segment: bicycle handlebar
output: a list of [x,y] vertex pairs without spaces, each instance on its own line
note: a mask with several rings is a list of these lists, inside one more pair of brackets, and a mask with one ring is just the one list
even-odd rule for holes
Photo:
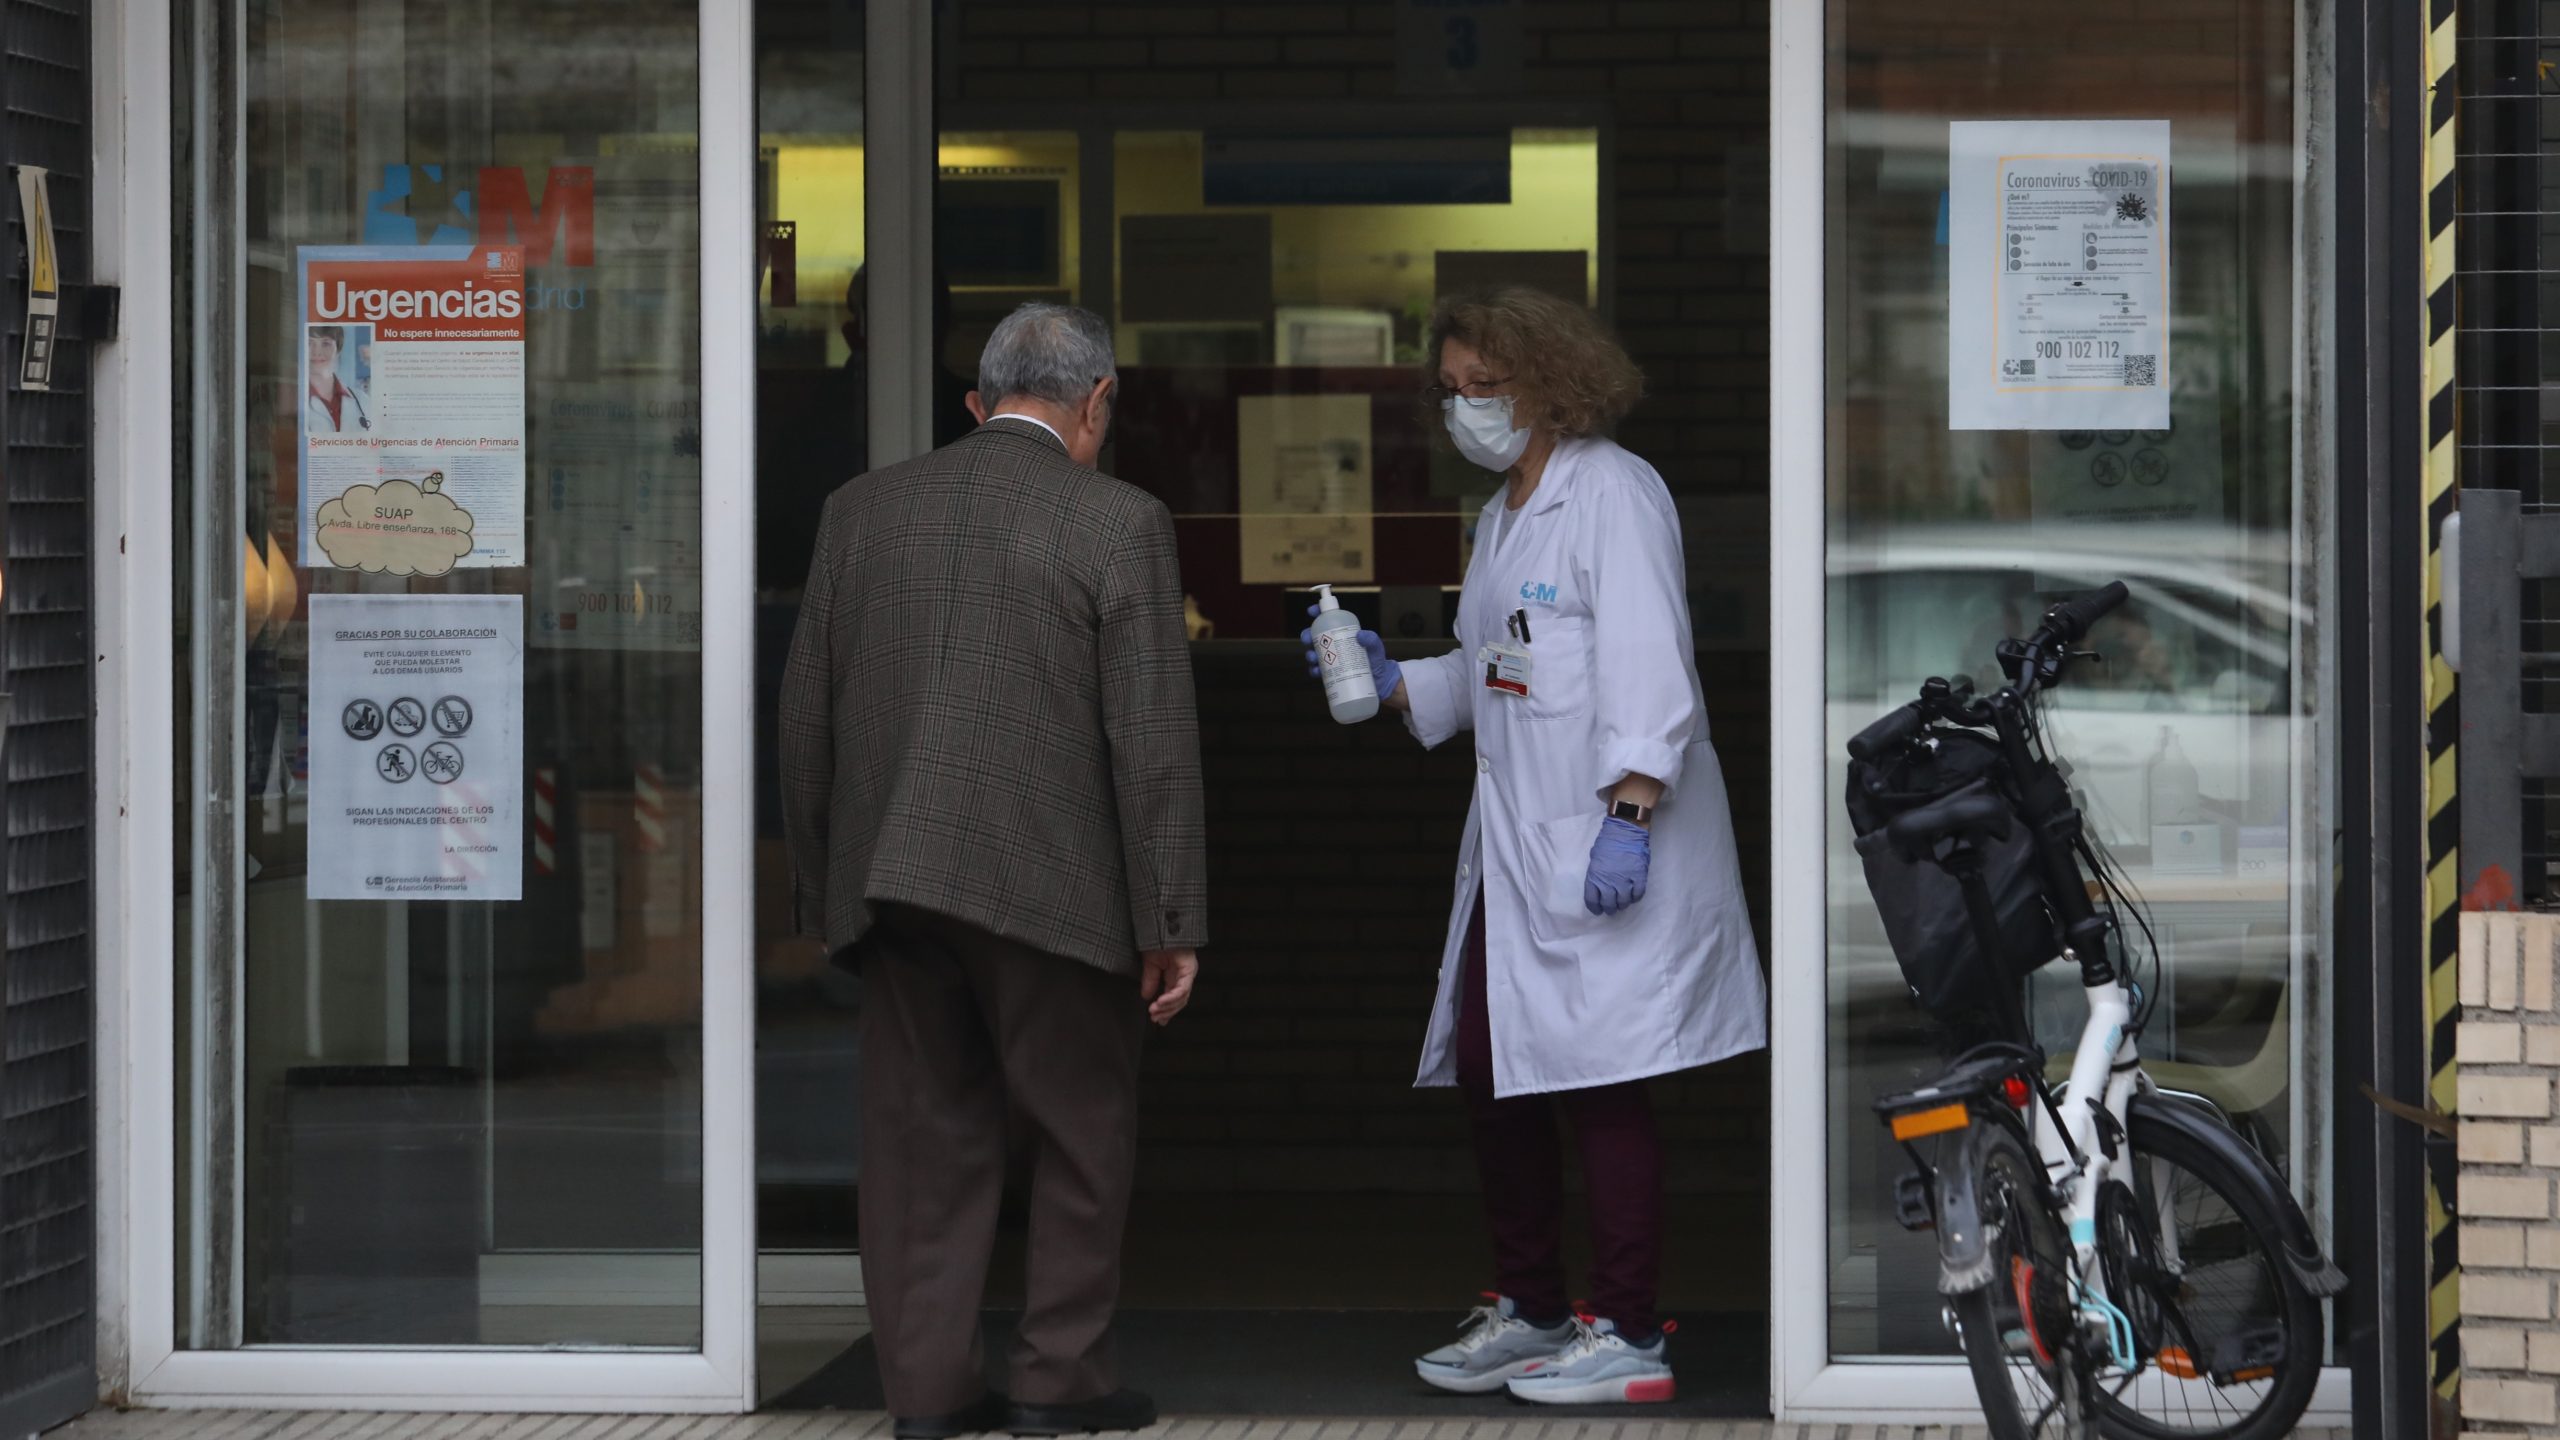
[[[2056,603],[2046,611],[2042,625],[2025,639],[2002,641],[2000,656],[2014,683],[2010,695],[2019,699],[2058,681],[2072,645],[2080,641],[2097,621],[2127,601],[2130,591],[2120,580]],[[1990,724],[1991,704],[1973,699],[1968,681],[1952,688],[1947,681],[1934,679],[1923,687],[1921,698],[1891,710],[1857,733],[1846,746],[1852,760],[1870,764],[1902,748],[1920,735],[1933,718],[1951,718],[1968,725]]]
[[1853,760],[1871,762],[1897,749],[1917,735],[1928,719],[1919,703],[1913,702],[1898,707],[1876,720],[1850,740],[1846,749]]
[[2043,625],[2028,642],[2038,647],[2058,641],[2066,645],[2080,641],[2095,622],[2121,605],[2130,597],[2123,581],[2113,581],[2104,586],[2058,603],[2047,611]]

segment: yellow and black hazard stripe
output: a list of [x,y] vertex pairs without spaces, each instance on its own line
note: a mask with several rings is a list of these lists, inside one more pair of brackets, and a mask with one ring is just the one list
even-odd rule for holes
[[[2444,655],[2442,537],[2457,497],[2455,351],[2457,51],[2456,0],[2430,0],[2424,57],[2428,86],[2423,253],[2425,352],[2423,361],[2425,554],[2423,583],[2427,768],[2424,781],[2426,836],[2425,954],[2431,1100],[2443,1114],[2456,1112],[2455,1043],[2459,922],[2458,808],[2456,750],[2460,719],[2456,678]],[[2457,1170],[2454,1146],[2427,1143],[2431,1380],[2439,1396],[2458,1403],[2460,1287],[2456,1229]]]

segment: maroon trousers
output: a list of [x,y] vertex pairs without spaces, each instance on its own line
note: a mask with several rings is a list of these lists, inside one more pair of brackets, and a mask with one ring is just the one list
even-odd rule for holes
[[1497,1289],[1533,1318],[1561,1317],[1570,1307],[1562,1259],[1564,1160],[1554,1112],[1563,1109],[1577,1135],[1595,1244],[1590,1309],[1631,1336],[1649,1336],[1655,1330],[1663,1225],[1663,1155],[1645,1082],[1496,1099],[1487,1002],[1483,901],[1479,896],[1464,945],[1463,999],[1457,1030],[1457,1077],[1469,1107],[1483,1195],[1493,1237]]

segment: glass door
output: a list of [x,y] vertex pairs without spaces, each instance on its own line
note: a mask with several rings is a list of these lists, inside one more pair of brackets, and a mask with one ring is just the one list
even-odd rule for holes
[[[2325,265],[2323,11],[2286,0],[2212,0],[2180,8],[2178,23],[2088,17],[2066,29],[2024,30],[1972,5],[1850,0],[1776,7],[1774,303],[1774,615],[1776,728],[1776,1129],[1827,1141],[1775,1154],[1776,1405],[1787,1418],[1958,1418],[1973,1410],[1971,1385],[1941,1311],[1933,1236],[1896,1225],[1890,1195],[1907,1163],[1871,1115],[1873,1097],[1926,1082],[1948,1058],[1882,931],[1842,807],[1849,738],[1935,675],[1999,685],[1992,647],[2065,595],[2122,579],[2134,598],[2089,637],[2102,656],[2051,697],[2048,724],[2093,839],[2113,856],[2149,927],[2131,937],[2150,1008],[2142,1049],[2160,1084],[2207,1098],[2282,1170],[2317,1225],[2330,1209],[2325,1066],[2336,760],[2328,577],[2333,573]],[[2076,976],[2055,965],[2029,979],[2029,1021],[2058,1069],[2067,1066],[2085,1012]],[[2343,1373],[2317,1407],[2344,1413]]]
[[754,144],[748,17],[742,6],[256,1],[171,7],[175,448],[164,723],[128,732],[168,751],[167,860],[174,945],[145,1023],[168,1041],[139,1093],[134,1389],[153,1401],[242,1397],[499,1408],[743,1408],[751,1401],[751,385],[704,381],[753,374]]

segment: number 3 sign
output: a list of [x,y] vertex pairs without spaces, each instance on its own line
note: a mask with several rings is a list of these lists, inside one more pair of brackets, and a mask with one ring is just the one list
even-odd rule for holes
[[1398,0],[1397,90],[1400,95],[1425,96],[1492,93],[1516,85],[1522,74],[1522,20],[1519,0]]

